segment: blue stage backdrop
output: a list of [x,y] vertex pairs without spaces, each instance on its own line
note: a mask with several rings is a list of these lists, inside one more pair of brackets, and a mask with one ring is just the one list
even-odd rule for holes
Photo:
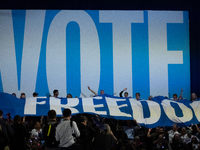
[[12,119],[15,115],[26,116],[38,116],[47,115],[47,113],[50,109],[54,109],[57,113],[58,117],[62,115],[62,111],[66,108],[70,108],[73,115],[82,113],[97,114],[103,117],[115,119],[126,120],[131,120],[136,119],[138,123],[144,126],[152,128],[158,126],[172,126],[173,123],[176,123],[180,126],[188,126],[192,124],[196,124],[200,122],[200,115],[199,117],[200,109],[200,101],[198,100],[191,102],[187,100],[180,100],[176,101],[167,99],[165,97],[159,96],[153,98],[152,101],[148,100],[137,100],[133,98],[124,98],[111,96],[106,94],[88,98],[66,98],[44,97],[34,97],[23,99],[19,99],[12,96],[12,95],[0,92],[0,99],[1,103],[0,108],[4,113],[5,118],[7,113],[11,113]]
[[117,96],[122,89],[126,88],[130,96],[135,97],[135,93],[139,92],[142,98],[147,99],[149,95],[161,95],[171,97],[175,93],[179,94],[183,87],[183,97],[189,99],[190,97],[190,67],[188,13],[187,11],[138,11],[80,10],[0,10],[0,92],[12,93],[15,92],[19,98],[20,92],[25,92],[29,98],[33,92],[38,92],[40,96],[45,96],[47,92],[52,94],[54,89],[58,89],[61,97],[66,97],[67,93],[80,97],[91,97],[91,93],[87,88],[88,85],[93,90],[98,93],[103,89],[107,94]]

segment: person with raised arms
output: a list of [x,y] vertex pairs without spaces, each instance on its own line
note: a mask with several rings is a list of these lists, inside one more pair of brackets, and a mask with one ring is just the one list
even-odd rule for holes
[[[91,90],[89,86],[88,87],[88,88],[95,96],[98,95],[95,91]],[[100,92],[100,96],[101,95],[105,94],[104,90],[101,90]]]
[[[123,89],[119,94],[121,98],[122,96],[123,98],[122,93],[127,90],[127,88]],[[125,92],[124,95],[125,98],[129,97],[128,96],[128,92]]]

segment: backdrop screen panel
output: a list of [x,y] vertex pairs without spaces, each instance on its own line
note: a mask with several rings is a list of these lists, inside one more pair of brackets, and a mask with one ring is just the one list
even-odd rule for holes
[[183,97],[189,99],[190,97],[190,75],[189,32],[189,20],[187,11],[140,11],[82,10],[0,10],[0,92],[16,93],[19,98],[21,92],[26,93],[27,97],[31,97],[33,92],[39,93],[39,96],[44,96],[48,93],[52,93],[54,89],[58,89],[61,97],[66,97],[67,93],[71,93],[73,97],[77,96],[84,97],[90,97],[91,93],[86,86],[89,86],[94,91],[98,93],[103,90],[110,95],[118,95],[125,87],[130,96],[135,97],[135,93],[139,92],[142,99],[147,99],[149,95],[155,96],[159,95],[172,97],[174,93],[180,94],[181,88],[183,88]]

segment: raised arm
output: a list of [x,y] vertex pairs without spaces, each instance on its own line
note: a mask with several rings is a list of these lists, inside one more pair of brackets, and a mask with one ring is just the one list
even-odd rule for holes
[[179,97],[177,98],[179,99],[183,99],[183,88],[181,88],[181,93]]
[[123,92],[122,90],[119,94],[120,97],[124,97],[122,96]]
[[183,93],[183,88],[181,88],[181,92],[179,97],[182,97]]
[[23,117],[23,122],[21,123],[25,124],[25,122],[26,116]]
[[198,132],[200,132],[200,130],[197,124],[195,124],[196,127]]
[[151,129],[149,129],[147,133],[147,137],[151,137],[150,136]]
[[122,96],[123,92],[127,90],[127,88],[124,89],[119,93],[120,97],[124,97]]
[[95,96],[98,95],[97,93],[90,89],[89,85],[88,88]]

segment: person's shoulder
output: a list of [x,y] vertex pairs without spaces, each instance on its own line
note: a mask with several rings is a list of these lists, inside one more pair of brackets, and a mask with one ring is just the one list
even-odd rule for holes
[[16,125],[19,126],[19,127],[24,129],[25,128],[27,127],[23,124],[21,123]]
[[84,129],[88,127],[88,126],[83,125],[85,124],[79,123],[81,124],[77,124],[78,128],[80,129]]
[[7,122],[3,119],[0,119],[0,125],[5,125],[6,123]]
[[67,124],[70,124],[70,121],[69,120],[65,120],[63,121],[59,123],[58,123],[57,127],[64,126]]
[[69,122],[76,123],[76,121],[74,121],[72,120],[72,121]]
[[64,121],[63,121],[59,123],[58,122],[57,128],[63,125],[64,123]]
[[150,137],[156,136],[156,133],[152,133],[151,135],[150,133]]
[[48,121],[47,124],[50,125],[59,124],[57,121]]
[[170,130],[166,133],[171,134],[173,133],[173,130]]
[[76,125],[77,127],[77,123],[75,121],[71,121],[72,123],[72,125]]
[[31,132],[36,132],[36,129],[32,129]]

